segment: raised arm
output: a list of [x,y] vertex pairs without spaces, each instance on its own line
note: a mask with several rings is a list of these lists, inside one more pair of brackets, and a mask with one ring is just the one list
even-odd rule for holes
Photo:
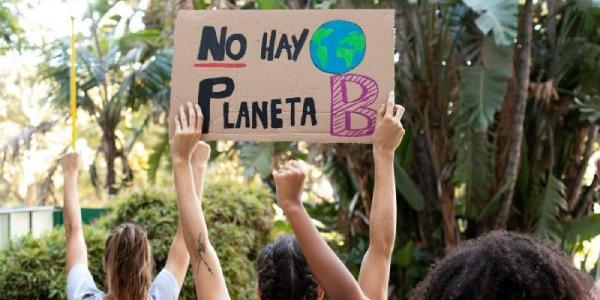
[[186,247],[183,235],[183,231],[181,223],[179,221],[177,231],[171,244],[166,262],[165,267],[175,278],[177,282],[178,287],[181,288],[182,287],[189,264],[190,258],[189,253]]
[[312,271],[317,280],[326,293],[328,298],[334,300],[339,299],[343,300],[366,299],[358,284],[346,267],[322,238],[313,224],[308,214],[301,203],[302,188],[305,176],[304,170],[299,162],[291,161],[273,173],[276,185],[276,197],[290,224]]
[[82,226],[80,206],[78,201],[77,184],[79,165],[79,157],[77,153],[67,153],[62,160],[62,164],[64,181],[63,190],[64,194],[63,215],[66,238],[66,269],[67,274],[73,266],[80,263],[87,266],[87,250],[84,238]]
[[171,154],[174,171],[174,179],[177,198],[179,215],[183,230],[183,236],[187,249],[192,257],[192,264],[195,281],[197,299],[208,299],[213,300],[230,299],[218,257],[209,240],[207,227],[200,200],[196,191],[191,161],[191,156],[201,135],[203,117],[199,107],[188,103],[186,108],[182,105],[176,118],[175,131],[171,147]]
[[[179,221],[176,234],[170,248],[167,260],[165,267],[174,275],[180,288],[181,288],[186,275],[190,260],[190,256],[185,243],[181,221]],[[210,147],[203,142],[199,142],[193,152],[191,161],[193,173],[193,179],[197,197],[201,202],[203,191],[204,181],[208,159],[210,152]]]
[[392,91],[389,96],[388,101],[382,107],[378,113],[376,127],[373,139],[373,152],[375,168],[375,176],[373,197],[370,214],[370,240],[369,247],[362,262],[359,277],[359,283],[364,293],[372,300],[381,299],[387,299],[390,270],[396,230],[396,193],[394,175],[394,152],[401,142],[404,132],[401,121],[404,108],[398,105],[394,105],[394,95]]

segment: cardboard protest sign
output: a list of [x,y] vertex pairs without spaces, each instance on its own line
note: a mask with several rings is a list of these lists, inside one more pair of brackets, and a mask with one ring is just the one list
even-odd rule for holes
[[[238,11],[179,11],[175,26],[175,52],[173,62],[171,102],[171,112],[176,112],[179,106],[187,102],[198,103],[204,115],[203,139],[210,140],[281,141],[337,142],[369,143],[375,126],[376,112],[394,86],[394,10],[300,10]],[[176,113],[171,113],[171,125]]]

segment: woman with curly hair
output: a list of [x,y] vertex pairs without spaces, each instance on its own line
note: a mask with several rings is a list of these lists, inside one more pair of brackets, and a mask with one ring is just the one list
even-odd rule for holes
[[591,277],[575,268],[564,253],[553,245],[535,239],[529,235],[500,231],[494,231],[474,240],[466,241],[441,260],[432,266],[426,277],[414,290],[413,299],[417,300],[466,299],[506,300],[517,299],[562,299],[569,300],[594,299],[590,291],[594,282]]

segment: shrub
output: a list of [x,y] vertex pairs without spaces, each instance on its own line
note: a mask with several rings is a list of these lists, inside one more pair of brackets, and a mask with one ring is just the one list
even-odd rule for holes
[[[271,195],[265,187],[257,184],[244,184],[230,180],[207,180],[203,205],[209,225],[210,238],[219,255],[227,283],[232,299],[255,299],[256,288],[255,260],[258,252],[270,237],[273,215]],[[111,229],[123,222],[132,222],[140,225],[146,230],[151,241],[156,272],[164,266],[170,245],[177,228],[177,210],[174,192],[152,188],[134,191],[120,196],[113,202],[112,211],[96,222],[95,229],[86,228],[85,235],[88,246],[90,270],[99,286],[103,282],[102,263],[104,240]],[[0,253],[0,295],[13,299],[65,299],[66,274],[64,270],[65,262],[65,243],[64,230],[59,229],[39,239],[27,237],[15,243],[8,249]],[[180,299],[195,299],[194,284],[190,269],[180,295]]]
[[[63,228],[58,228],[36,240],[31,236],[26,236],[14,242],[6,249],[0,252],[0,299],[66,299],[66,279],[65,234]],[[104,275],[102,269],[102,260],[106,231],[85,226],[84,232],[88,249],[89,268],[100,287],[104,281]]]

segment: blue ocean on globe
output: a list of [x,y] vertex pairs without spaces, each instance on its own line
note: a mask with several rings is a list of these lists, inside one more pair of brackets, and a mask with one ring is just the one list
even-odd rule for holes
[[334,74],[341,74],[350,71],[360,64],[364,57],[366,48],[366,41],[364,33],[361,27],[352,22],[344,20],[332,20],[323,24],[313,33],[310,43],[310,53],[312,61],[317,68],[324,72]]

